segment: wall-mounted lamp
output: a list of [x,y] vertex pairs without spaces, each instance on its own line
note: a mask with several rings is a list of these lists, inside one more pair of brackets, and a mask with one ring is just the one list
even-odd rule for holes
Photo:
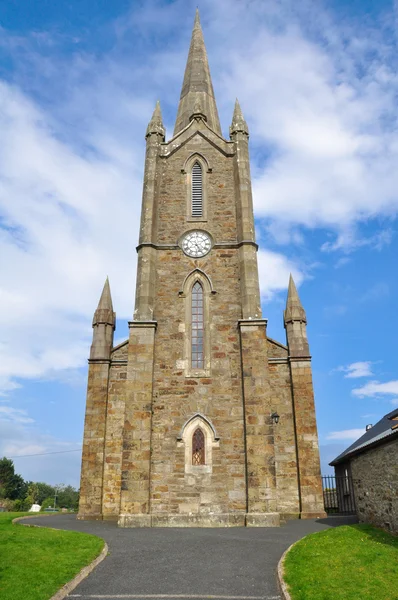
[[277,412],[273,412],[271,416],[271,418],[274,424],[278,424],[280,417],[280,416]]

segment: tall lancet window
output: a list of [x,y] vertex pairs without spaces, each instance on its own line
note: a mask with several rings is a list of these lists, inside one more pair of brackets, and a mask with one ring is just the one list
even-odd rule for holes
[[198,427],[195,431],[192,438],[192,465],[196,465],[196,466],[205,464],[205,437],[202,429]]
[[199,162],[195,162],[192,168],[191,189],[191,209],[192,217],[203,217],[203,181],[202,168]]
[[192,323],[191,348],[191,364],[192,368],[200,369],[204,369],[204,351],[203,347],[204,339],[204,308],[203,287],[198,281],[193,285],[192,292],[192,305],[191,310],[192,318],[191,325]]

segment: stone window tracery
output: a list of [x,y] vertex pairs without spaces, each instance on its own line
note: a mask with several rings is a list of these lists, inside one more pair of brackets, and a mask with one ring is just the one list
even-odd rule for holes
[[192,438],[192,464],[196,466],[205,465],[205,437],[202,429],[198,427],[195,431]]
[[191,311],[192,315],[191,324],[192,328],[191,339],[191,366],[195,369],[204,369],[204,308],[203,287],[197,280],[192,288]]
[[197,160],[192,167],[191,178],[191,213],[192,217],[198,218],[203,216],[203,181],[202,168],[199,162]]

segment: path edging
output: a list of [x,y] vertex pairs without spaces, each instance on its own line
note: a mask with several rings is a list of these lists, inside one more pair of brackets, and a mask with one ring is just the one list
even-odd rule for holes
[[291,596],[288,590],[288,587],[284,580],[284,563],[287,553],[301,540],[297,540],[297,541],[290,545],[283,554],[278,563],[277,570],[277,576],[278,584],[281,594],[283,600],[292,600]]
[[[106,558],[109,550],[107,543],[104,540],[104,546],[100,554],[88,565],[82,568],[78,574],[55,593],[49,600],[62,600],[82,582],[96,567],[99,564]],[[36,517],[37,515],[32,516],[18,517],[12,521],[13,524],[22,520]],[[33,525],[22,523],[21,524],[28,527],[43,527],[39,525]],[[59,531],[58,529],[47,527],[47,528]]]

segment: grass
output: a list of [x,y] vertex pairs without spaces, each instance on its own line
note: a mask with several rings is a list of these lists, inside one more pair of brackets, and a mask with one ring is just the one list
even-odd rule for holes
[[[69,531],[61,531],[24,526],[19,524],[12,525],[12,519],[23,515],[19,513],[0,513],[0,600],[47,600],[69,581],[84,567],[99,555],[104,545],[104,540],[92,535]],[[43,515],[43,523],[47,519]]]
[[362,524],[350,526],[342,526],[310,535],[299,542],[287,553],[284,565],[285,571],[284,578],[289,587],[292,600],[398,600],[398,538],[372,526]]

